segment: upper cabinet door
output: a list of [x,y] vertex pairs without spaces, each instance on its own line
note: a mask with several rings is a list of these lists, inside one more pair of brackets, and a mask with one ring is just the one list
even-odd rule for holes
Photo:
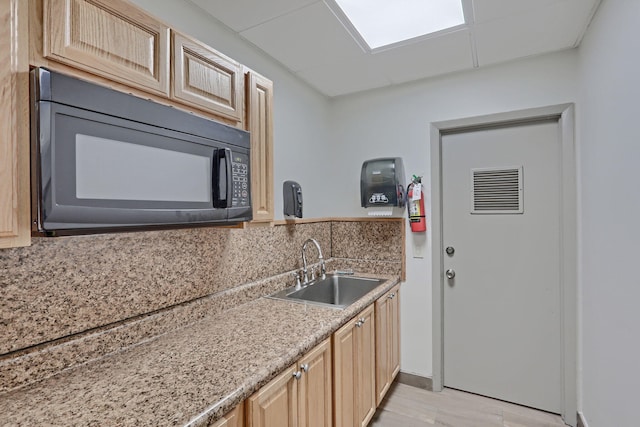
[[20,246],[30,245],[29,178],[29,113],[28,100],[29,96],[28,77],[28,4],[26,0],[0,0],[0,38],[2,45],[0,49],[0,248]]
[[172,30],[172,54],[173,58],[172,89],[172,97],[177,100],[207,110],[234,121],[241,123],[243,118],[243,103],[244,81],[241,65],[235,61],[216,51],[210,47]]
[[44,41],[43,52],[45,57],[135,87],[166,96],[169,96],[169,28],[126,1],[120,0],[44,0]]
[[247,128],[251,135],[251,180],[253,216],[253,222],[271,222],[274,218],[273,156],[273,83],[264,77],[248,69],[247,74]]

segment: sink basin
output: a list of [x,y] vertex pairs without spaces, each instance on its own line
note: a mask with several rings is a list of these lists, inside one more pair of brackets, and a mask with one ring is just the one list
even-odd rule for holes
[[320,279],[313,282],[300,289],[296,290],[294,286],[271,295],[271,298],[310,303],[338,308],[344,308],[349,306],[384,282],[384,279],[374,279],[350,276],[334,275],[330,274],[324,279]]

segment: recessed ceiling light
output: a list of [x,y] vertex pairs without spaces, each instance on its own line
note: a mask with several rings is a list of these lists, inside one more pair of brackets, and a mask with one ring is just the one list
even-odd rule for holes
[[[412,39],[465,24],[462,0],[325,0],[331,9],[335,12],[339,19],[344,18],[348,19],[347,28],[352,27],[357,31],[360,37],[368,46],[371,50]],[[336,11],[330,2],[334,2],[341,11]]]

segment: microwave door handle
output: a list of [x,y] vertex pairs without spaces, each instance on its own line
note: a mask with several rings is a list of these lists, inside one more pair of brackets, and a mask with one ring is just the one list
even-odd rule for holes
[[228,208],[232,206],[232,173],[231,150],[227,148],[216,150],[216,166],[214,169],[214,178],[216,181],[215,186],[218,197],[214,193],[214,207],[219,208]]
[[224,150],[225,155],[226,173],[226,207],[228,208],[232,207],[233,184],[232,167],[232,154],[230,149],[226,148]]

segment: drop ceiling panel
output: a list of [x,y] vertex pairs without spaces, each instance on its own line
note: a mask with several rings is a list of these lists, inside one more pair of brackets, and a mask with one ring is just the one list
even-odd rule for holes
[[284,64],[294,72],[316,66],[331,64],[337,65],[337,61],[361,56],[365,53],[360,49],[353,39],[323,2],[318,2],[240,33],[245,38]]
[[573,0],[564,0],[545,7],[475,25],[475,32],[478,60],[480,66],[574,47],[581,35],[585,24],[584,20],[577,19],[576,15],[577,11],[585,12],[576,8]]
[[547,7],[552,4],[561,2],[565,0],[480,0],[473,0],[474,18],[476,23],[487,22],[495,19],[504,18],[510,16],[519,15]]
[[468,29],[464,29],[444,34],[416,43],[378,53],[373,55],[392,83],[396,84],[462,70],[473,68],[473,59],[471,46],[470,33]]
[[420,41],[373,54],[363,52],[322,0],[190,0],[313,86],[326,95],[334,96],[436,76],[473,67],[473,45],[478,59],[477,67],[574,47],[580,42],[594,9],[602,0],[466,0],[465,4],[472,5],[474,18],[470,28],[442,34]]
[[245,30],[254,26],[301,8],[318,1],[319,0],[262,0],[258,1],[254,0],[190,0],[196,4],[229,27],[238,32]]
[[370,55],[363,55],[355,59],[348,59],[339,63],[335,63],[303,70],[297,73],[300,77],[321,92],[329,96],[336,96],[390,85],[391,81],[386,77],[385,72],[380,65],[380,62]]

